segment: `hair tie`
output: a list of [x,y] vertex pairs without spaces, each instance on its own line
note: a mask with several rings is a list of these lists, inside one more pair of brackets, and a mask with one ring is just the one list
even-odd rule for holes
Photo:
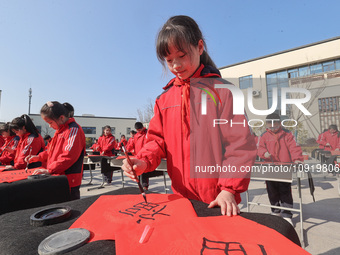
[[54,104],[50,101],[49,101],[46,103],[48,107],[53,107]]

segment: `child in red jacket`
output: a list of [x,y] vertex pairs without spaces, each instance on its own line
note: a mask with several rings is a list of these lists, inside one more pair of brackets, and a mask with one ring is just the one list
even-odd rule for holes
[[135,136],[137,132],[133,130],[131,130],[130,133],[131,137],[128,140],[126,145],[126,149],[130,155],[135,155],[134,148],[134,136]]
[[332,151],[338,148],[339,141],[338,138],[338,129],[336,125],[332,124],[333,125],[330,125],[328,130],[322,133],[319,137],[317,141],[321,147],[322,146],[326,151]]
[[[97,149],[100,153],[100,155],[105,156],[114,156],[114,150],[116,147],[116,142],[115,138],[112,134],[111,128],[108,124],[107,126],[103,127],[103,132],[101,136],[99,138],[97,144]],[[106,185],[107,185],[111,184],[112,180],[113,171],[107,171],[103,173],[105,177]],[[101,164],[102,170],[103,168],[107,169],[110,169],[110,167],[106,160],[102,160]]]
[[20,137],[20,139],[16,150],[16,154],[14,160],[14,166],[8,166],[5,168],[12,169],[25,169],[26,167],[31,168],[35,168],[41,166],[40,162],[29,164],[25,162],[25,158],[30,155],[34,155],[42,152],[45,148],[45,143],[38,130],[28,115],[25,114],[20,117],[13,119],[10,125],[11,130],[18,136]]
[[28,156],[26,159],[27,162],[46,162],[47,169],[38,169],[32,174],[37,174],[66,175],[69,185],[71,198],[72,200],[80,198],[80,187],[82,179],[83,165],[83,160],[85,152],[85,135],[82,129],[75,121],[73,117],[73,107],[68,103],[62,104],[56,101],[48,101],[41,109],[40,113],[43,120],[52,128],[56,130],[56,131],[47,149],[35,156]]
[[[205,50],[206,46],[201,32],[196,22],[188,16],[173,16],[165,23],[158,35],[156,50],[158,58],[163,65],[167,64],[168,68],[176,77],[169,82],[164,91],[156,100],[154,110],[154,115],[149,125],[146,143],[133,161],[133,167],[137,175],[154,170],[160,163],[162,158],[167,158],[167,170],[172,182],[172,189],[176,194],[180,194],[186,198],[198,200],[209,203],[209,207],[220,206],[222,215],[235,215],[241,211],[237,205],[241,201],[240,194],[248,189],[249,179],[244,177],[234,178],[191,178],[190,161],[199,160],[199,155],[190,153],[191,149],[195,150],[195,145],[192,145],[190,137],[204,139],[202,146],[196,147],[207,153],[213,152],[216,159],[215,164],[232,165],[238,170],[243,166],[251,166],[256,158],[256,146],[248,126],[240,128],[239,127],[221,126],[217,127],[211,136],[209,131],[214,128],[210,125],[206,132],[200,136],[194,135],[194,130],[190,130],[191,120],[203,120],[205,116],[200,115],[200,105],[190,101],[190,85],[193,78],[204,78],[211,77],[216,79],[221,77],[213,62]],[[231,91],[224,89],[217,89],[222,100],[218,107],[209,103],[209,108],[211,115],[220,115],[216,118],[226,117],[238,122],[246,121],[244,115],[233,116]],[[134,180],[134,176],[130,166],[125,159],[122,167],[126,175]],[[215,158],[211,157],[207,161],[212,162]],[[195,93],[203,93],[196,88]]]
[[[266,162],[286,162],[303,163],[302,148],[298,146],[293,135],[289,131],[282,128],[279,114],[272,113],[266,117],[266,121],[267,131],[263,133],[259,139],[258,156]],[[284,182],[266,181],[268,195],[271,205],[284,207],[293,208],[293,199],[291,191],[291,183]],[[292,224],[292,215],[291,211],[272,208],[271,209],[273,215],[281,216]]]
[[13,165],[16,152],[16,149],[18,145],[20,138],[17,136],[15,134],[10,128],[10,124],[9,122],[0,126],[0,135],[5,138],[4,139],[5,143],[3,145],[0,150],[0,163],[3,165]]
[[[136,156],[143,147],[146,142],[147,130],[140,121],[135,123],[135,128],[137,132],[134,136],[133,139],[129,145],[130,146],[126,149],[129,151],[133,151]],[[140,177],[144,190],[148,190],[149,184],[149,177],[148,173],[144,173],[146,174],[142,174]]]

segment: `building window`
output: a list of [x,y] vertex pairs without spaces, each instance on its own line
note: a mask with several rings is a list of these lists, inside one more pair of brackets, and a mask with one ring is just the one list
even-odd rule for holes
[[310,70],[309,66],[303,66],[305,67],[300,67],[299,70],[299,76],[302,77],[310,75]]
[[340,112],[339,107],[340,97],[330,97],[326,98],[319,98],[318,101],[320,120],[321,130],[328,129],[329,125],[339,123],[340,119]]
[[[281,110],[281,88],[285,87],[289,87],[288,76],[288,71],[280,71],[282,72],[278,72],[267,74],[266,77],[267,89],[267,93],[268,109],[272,106],[273,100],[273,88],[277,88],[277,94],[278,104],[276,110],[279,111]],[[290,111],[290,107],[288,104],[287,109],[287,114],[288,116]],[[293,73],[295,72],[290,72]]]
[[335,70],[335,62],[333,61],[327,61],[329,62],[324,62],[323,65],[323,71],[326,72],[332,71]]
[[249,76],[240,77],[239,79],[240,89],[245,89],[254,87],[253,86],[253,80],[252,75],[247,75]]
[[42,127],[43,126],[38,125],[36,127],[38,130],[41,135]]
[[310,66],[311,74],[315,74],[322,73],[323,71],[322,64],[315,64]]
[[131,130],[131,128],[129,127],[127,128],[126,129],[126,135],[130,134]]
[[299,77],[299,71],[296,67],[296,69],[292,69],[288,70],[288,77],[291,78],[295,78]]
[[335,63],[337,71],[338,70],[340,70],[340,60],[336,60]]
[[115,127],[111,127],[111,132],[114,136],[116,129]]
[[96,127],[82,127],[83,130],[85,134],[96,134]]

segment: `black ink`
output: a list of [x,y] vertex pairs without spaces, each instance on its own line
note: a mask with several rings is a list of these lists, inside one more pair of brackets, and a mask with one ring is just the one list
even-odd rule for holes
[[[243,253],[244,255],[248,255],[247,254],[243,246],[238,242],[230,242],[214,241],[208,240],[208,239],[204,237],[203,240],[201,252],[200,254],[203,255],[205,252],[205,254],[209,254],[211,250],[218,250],[224,252],[225,255],[231,255],[233,254],[229,252],[234,252],[238,251],[237,255],[238,254],[240,254],[239,251]],[[208,245],[209,243],[209,247]]]
[[[164,207],[158,208],[156,207],[160,207],[160,205],[153,203],[147,203],[143,202],[132,206],[133,207],[128,208],[123,211],[120,210],[119,213],[127,214],[128,215],[133,217],[137,215],[138,212],[143,212],[141,211],[145,210],[153,213],[144,214],[140,214],[139,217],[143,219],[155,220],[154,216],[155,217],[157,215],[170,216],[170,215],[165,213],[161,213],[166,207],[167,205],[162,206]],[[140,218],[140,221],[137,221],[138,225],[139,224],[141,220]]]
[[140,218],[138,221],[137,219],[137,223],[140,224],[141,220]]
[[267,255],[267,253],[263,245],[258,244],[258,245],[260,248],[263,255]]
[[[149,214],[142,214],[138,216],[145,219],[148,219],[155,220],[154,217],[155,215],[159,215],[170,216],[169,214],[161,213],[160,212],[166,208],[166,206],[165,204],[162,208],[157,211],[155,210],[152,211],[155,213]],[[152,215],[149,217],[147,216]]]

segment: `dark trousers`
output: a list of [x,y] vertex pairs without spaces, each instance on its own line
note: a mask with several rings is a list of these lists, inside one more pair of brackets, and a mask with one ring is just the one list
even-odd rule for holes
[[[281,206],[291,208],[293,208],[293,199],[291,189],[291,183],[281,182],[270,181],[266,181],[267,192],[271,205],[277,206]],[[279,213],[281,212],[282,217],[285,217],[292,218],[292,212],[287,210],[283,210],[274,208],[270,208],[273,213]]]
[[111,183],[112,182],[113,170],[109,163],[108,163],[107,159],[103,158],[101,161],[101,171],[104,176],[105,176],[105,180],[107,183]]
[[80,186],[75,187],[71,188],[70,193],[70,199],[73,200],[80,199]]

